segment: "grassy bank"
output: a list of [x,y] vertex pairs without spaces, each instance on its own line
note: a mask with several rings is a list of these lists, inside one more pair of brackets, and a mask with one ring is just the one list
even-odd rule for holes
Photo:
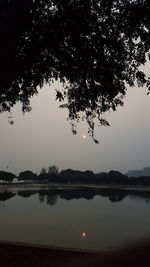
[[127,189],[131,188],[131,189],[135,188],[140,189],[140,188],[146,190],[150,190],[150,186],[145,186],[121,185],[104,185],[86,184],[52,184],[54,183],[50,184],[29,183],[12,183],[8,184],[9,183],[5,184],[0,184],[0,189],[4,189],[19,188],[44,188],[49,189],[60,188],[58,189],[62,188],[66,189],[66,188],[70,189],[85,188],[110,188],[123,189]]

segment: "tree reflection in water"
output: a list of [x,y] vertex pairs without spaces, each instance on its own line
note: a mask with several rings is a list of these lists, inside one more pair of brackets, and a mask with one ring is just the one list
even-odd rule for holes
[[40,190],[42,191],[39,191],[39,199],[41,203],[44,202],[45,202],[51,206],[56,205],[58,197],[57,191],[44,190]]
[[56,205],[59,198],[62,199],[70,201],[71,200],[84,198],[82,199],[91,200],[95,198],[93,197],[99,196],[108,198],[111,202],[117,202],[122,201],[125,197],[129,196],[131,198],[135,198],[144,199],[146,203],[150,203],[150,191],[143,191],[134,189],[130,189],[102,188],[78,188],[74,189],[74,188],[70,189],[72,188],[67,189],[66,188],[62,189],[49,189],[21,190],[16,193],[6,191],[0,192],[0,201],[6,201],[11,198],[12,198],[17,195],[24,198],[28,198],[34,195],[38,195],[39,202],[41,203],[45,203],[48,205],[52,206]]
[[67,200],[79,199],[84,198],[82,199],[90,200],[94,199],[95,196],[99,196],[106,197],[112,202],[117,202],[122,201],[125,197],[130,196],[134,198],[136,197],[145,199],[146,203],[150,203],[150,192],[146,191],[129,190],[123,189],[118,189],[102,188],[98,189],[94,188],[86,188],[84,189],[66,189],[41,190],[38,192],[39,196],[39,200],[41,203],[44,202],[52,206],[57,204],[57,201],[59,198]]
[[16,194],[11,192],[3,191],[5,192],[0,192],[0,201],[5,201],[11,198],[13,198]]

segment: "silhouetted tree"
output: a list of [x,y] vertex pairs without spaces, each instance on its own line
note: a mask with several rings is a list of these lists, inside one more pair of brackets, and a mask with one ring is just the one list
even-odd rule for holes
[[68,109],[73,133],[76,133],[74,121],[78,121],[82,113],[89,126],[89,131],[93,137],[94,121],[96,117],[101,125],[108,125],[107,121],[103,119],[101,115],[108,110],[116,110],[118,105],[123,105],[123,98],[126,92],[127,85],[132,86],[137,82],[138,86],[146,85],[149,89],[150,82],[143,71],[138,68],[146,62],[150,55],[150,40],[149,36],[150,26],[150,8],[149,1],[141,0],[106,0],[102,1],[92,0],[35,0],[8,0],[0,1],[0,34],[1,38],[0,49],[0,97],[1,111],[9,110],[19,100],[22,104],[22,108],[23,112],[30,110],[30,97],[37,93],[37,86],[42,87],[44,83],[50,83],[57,79],[63,84],[63,89],[61,92],[57,90],[56,97],[59,101],[66,101],[61,106]]
[[40,174],[47,174],[47,169],[43,167],[40,172]]
[[27,170],[27,171],[20,172],[19,175],[18,180],[22,180],[26,182],[32,182],[37,180],[38,179],[36,174],[31,171]]
[[0,180],[1,180],[6,183],[11,183],[16,176],[15,174],[8,172],[4,171],[0,171]]
[[93,172],[88,170],[87,171],[83,171],[83,172],[78,170],[66,169],[67,170],[62,170],[60,173],[60,180],[61,182],[74,183],[92,183],[94,182],[94,178],[95,176]]
[[59,170],[58,166],[54,165],[53,165],[49,167],[48,172],[49,174],[54,175],[58,175],[59,174]]

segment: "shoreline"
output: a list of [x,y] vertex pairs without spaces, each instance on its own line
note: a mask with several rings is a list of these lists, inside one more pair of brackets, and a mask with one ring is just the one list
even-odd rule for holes
[[144,189],[144,191],[148,191],[150,190],[150,186],[141,186],[135,185],[137,186],[127,185],[104,185],[86,184],[50,184],[28,183],[13,183],[9,184],[0,184],[0,189],[11,188],[38,188],[55,189],[78,189],[101,188],[121,189],[136,189],[134,190]]
[[31,243],[10,240],[0,240],[0,245],[8,245],[13,246],[26,247],[31,248],[46,249],[64,252],[71,252],[78,253],[95,254],[103,254],[109,253],[109,251],[105,251],[95,250],[79,248],[63,247],[56,246],[43,244],[35,243]]
[[32,266],[41,267],[50,267],[48,266],[57,267],[94,267],[128,267],[132,266],[139,267],[143,266],[145,267],[149,267],[149,258],[150,244],[150,240],[146,240],[142,242],[116,251],[106,252],[91,251],[79,249],[64,248],[47,246],[48,245],[42,245],[25,243],[9,241],[0,241],[0,266],[5,267],[11,266],[12,267],[21,267],[19,266],[28,267],[34,267]]

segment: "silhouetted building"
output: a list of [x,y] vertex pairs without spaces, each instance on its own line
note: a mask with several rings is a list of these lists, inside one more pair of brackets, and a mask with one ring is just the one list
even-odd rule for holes
[[141,170],[129,170],[126,174],[127,176],[132,177],[148,176],[150,176],[150,167],[145,167]]
[[150,167],[145,167],[144,169],[143,167],[142,176],[150,176]]
[[137,177],[142,176],[142,170],[130,170],[127,172],[127,176],[132,177]]

